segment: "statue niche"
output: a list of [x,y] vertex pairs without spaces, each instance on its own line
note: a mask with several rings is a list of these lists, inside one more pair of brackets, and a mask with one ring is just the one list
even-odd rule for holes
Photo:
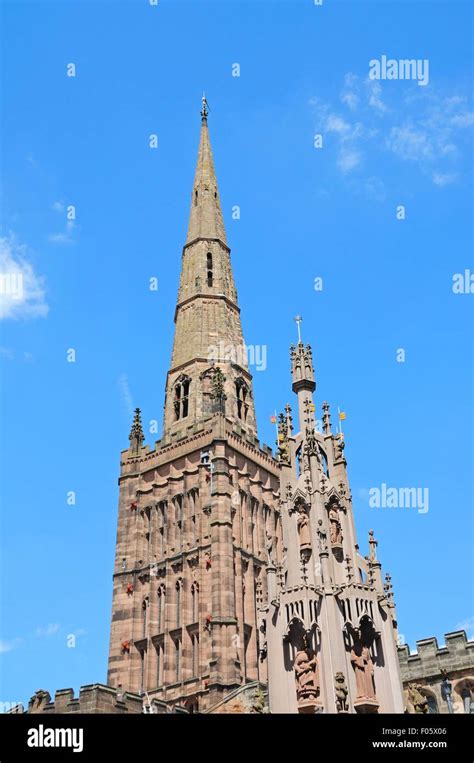
[[374,676],[374,666],[370,650],[376,635],[372,622],[369,618],[363,617],[358,629],[351,629],[353,644],[350,655],[350,660],[354,671],[356,684],[356,698],[354,702],[354,707],[358,713],[376,712],[379,704],[376,696]]
[[310,522],[305,503],[299,498],[295,504],[295,509],[297,513],[297,527],[300,550],[300,556],[305,563],[309,559],[312,550],[311,537]]
[[305,714],[312,714],[323,709],[320,698],[320,685],[318,661],[312,644],[313,640],[313,632],[305,629],[302,621],[297,617],[290,622],[287,635],[285,641],[292,645],[294,656],[293,663],[298,713]]
[[330,528],[330,542],[333,547],[342,547],[343,537],[341,523],[339,517],[339,508],[336,500],[332,500],[328,509],[328,516]]

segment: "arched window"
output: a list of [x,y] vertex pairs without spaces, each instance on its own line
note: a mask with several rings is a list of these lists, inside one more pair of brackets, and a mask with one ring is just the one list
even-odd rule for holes
[[186,376],[182,375],[178,379],[174,387],[174,406],[175,422],[183,418],[187,417],[189,408],[189,389],[191,380]]
[[470,714],[474,713],[474,702],[472,698],[472,693],[470,688],[466,687],[461,691],[461,696],[463,704],[464,713]]
[[145,689],[145,650],[141,650],[140,653],[140,661],[141,659],[140,668],[140,690],[142,693]]
[[199,672],[199,638],[197,633],[192,635],[192,673],[193,677],[198,676]]
[[176,584],[176,601],[175,599],[176,607],[176,627],[181,627],[181,621],[182,591],[182,579],[179,579]]
[[181,679],[181,640],[176,638],[175,645],[175,669],[176,667],[175,674],[176,682],[179,682]]
[[142,637],[145,638],[147,633],[148,610],[149,603],[149,599],[145,598],[142,603],[142,610],[143,614],[142,623]]
[[159,643],[156,648],[156,660],[157,658],[156,667],[156,676],[157,686],[161,686],[162,682],[163,660],[163,646]]
[[163,629],[164,621],[165,593],[165,586],[161,585],[158,590],[157,595],[158,593],[158,600],[157,623],[157,627],[158,633],[161,633]]
[[198,192],[196,189],[194,192],[194,205],[197,206],[198,200]]
[[245,422],[247,418],[247,415],[249,406],[247,400],[249,389],[247,385],[241,377],[235,383],[236,396],[237,402],[237,414],[238,418]]
[[213,285],[213,266],[212,255],[209,251],[207,254],[207,285],[210,287],[214,286]]
[[191,587],[192,601],[192,623],[198,622],[199,616],[199,586],[197,582],[194,582]]

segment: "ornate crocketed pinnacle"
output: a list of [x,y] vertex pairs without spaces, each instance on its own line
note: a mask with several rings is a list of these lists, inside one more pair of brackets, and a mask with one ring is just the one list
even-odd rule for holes
[[144,441],[144,435],[142,426],[141,413],[140,409],[136,408],[134,413],[134,417],[129,437],[130,443],[130,448],[133,452],[138,453],[139,449],[142,445]]
[[324,401],[322,405],[323,415],[323,430],[325,434],[331,434],[331,424],[330,411],[330,407],[328,402]]
[[352,564],[351,560],[349,556],[350,555],[346,555],[345,559],[346,569],[346,575],[347,583],[351,585],[353,577]]
[[278,438],[277,442],[278,454],[280,462],[286,464],[290,464],[290,450],[288,438],[289,438],[288,423],[287,417],[282,413],[279,414],[278,429]]
[[391,581],[391,577],[389,573],[386,573],[385,578],[384,589],[386,596],[389,601],[393,601],[393,590]]
[[287,432],[288,436],[292,437],[293,427],[292,410],[290,405],[286,403],[285,408],[286,424],[287,428]]
[[374,536],[374,531],[369,529],[369,561],[372,563],[376,562],[377,560],[376,548],[378,543]]
[[300,341],[296,346],[291,345],[290,350],[292,381],[292,386],[294,393],[303,390],[307,390],[314,392],[316,385],[314,379],[314,372],[311,345],[304,346]]

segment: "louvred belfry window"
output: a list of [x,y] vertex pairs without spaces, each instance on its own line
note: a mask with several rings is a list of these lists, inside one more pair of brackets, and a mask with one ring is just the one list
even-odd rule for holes
[[247,418],[247,415],[249,406],[247,402],[247,398],[249,391],[247,384],[245,383],[243,379],[238,379],[235,384],[237,404],[237,412],[238,418],[245,422]]
[[175,422],[183,418],[187,417],[189,409],[189,391],[191,380],[185,376],[180,376],[174,387],[174,406]]

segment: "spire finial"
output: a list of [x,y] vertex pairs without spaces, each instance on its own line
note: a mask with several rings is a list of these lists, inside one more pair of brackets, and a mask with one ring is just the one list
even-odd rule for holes
[[301,336],[301,330],[300,326],[302,322],[302,316],[298,314],[294,319],[297,325],[298,335],[298,343],[300,344],[302,343]]
[[202,103],[201,114],[202,120],[203,122],[207,121],[207,118],[209,111],[207,100],[205,94],[204,90],[201,101]]

